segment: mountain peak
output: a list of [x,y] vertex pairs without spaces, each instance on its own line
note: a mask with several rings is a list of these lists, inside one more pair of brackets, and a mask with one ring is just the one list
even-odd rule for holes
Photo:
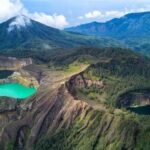
[[122,17],[141,17],[146,15],[150,15],[150,11],[145,11],[147,12],[141,12],[131,13],[127,14],[124,16]]
[[7,30],[9,31],[7,32],[10,32],[15,29],[22,29],[20,28],[25,27],[31,24],[31,22],[30,18],[26,17],[28,16],[21,15],[17,15],[19,16],[14,17],[9,24],[9,26]]

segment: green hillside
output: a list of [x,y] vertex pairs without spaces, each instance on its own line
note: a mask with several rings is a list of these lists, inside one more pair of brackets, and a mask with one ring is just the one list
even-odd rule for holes
[[68,150],[76,150],[78,149],[89,150],[147,150],[150,148],[149,141],[150,130],[149,125],[150,120],[149,119],[150,111],[148,111],[148,116],[143,113],[141,114],[129,112],[126,108],[135,106],[148,105],[150,96],[150,59],[126,49],[106,48],[82,48],[73,49],[73,50],[67,54],[57,56],[50,61],[57,68],[62,69],[65,71],[79,65],[88,64],[89,66],[87,69],[72,77],[70,79],[66,84],[70,93],[74,96],[76,100],[81,100],[88,103],[96,110],[94,112],[92,108],[90,108],[85,111],[81,111],[81,115],[78,117],[70,128],[58,130],[56,134],[44,136],[40,139],[35,148],[37,150],[53,150],[57,149]]
[[[101,48],[103,49],[95,48],[87,48],[81,47],[83,48],[78,48],[73,50],[67,54],[56,56],[50,60],[50,64],[52,64],[56,67],[66,68],[64,70],[68,68],[74,67],[74,65],[85,64],[91,65],[84,71],[80,74],[86,83],[86,80],[95,82],[102,82],[103,86],[98,88],[95,84],[89,87],[85,84],[81,88],[77,86],[76,92],[79,96],[84,97],[88,99],[92,99],[95,101],[113,106],[114,107],[119,107],[123,104],[117,104],[118,97],[126,93],[137,91],[144,93],[145,90],[150,90],[150,84],[149,80],[150,76],[150,60],[147,58],[136,53],[126,49],[114,48]],[[127,107],[131,106],[130,105],[124,105]],[[132,106],[135,103],[131,103]]]

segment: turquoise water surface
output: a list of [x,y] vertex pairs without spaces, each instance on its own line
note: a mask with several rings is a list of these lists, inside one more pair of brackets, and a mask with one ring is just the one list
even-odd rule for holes
[[0,84],[0,96],[4,96],[12,98],[20,99],[24,99],[29,97],[36,93],[37,89],[33,87],[25,87],[24,85],[16,83],[12,83],[8,84]]

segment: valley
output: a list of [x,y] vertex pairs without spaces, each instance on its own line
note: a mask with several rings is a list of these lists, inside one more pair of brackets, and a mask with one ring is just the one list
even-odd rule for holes
[[[118,91],[125,88],[123,87],[119,87],[119,81],[124,86],[124,81],[119,79],[115,80],[116,75],[121,78],[128,69],[123,67],[127,60],[139,60],[135,67],[133,62],[132,64],[136,75],[141,77],[142,80],[137,81],[132,79],[140,87],[148,85],[150,84],[148,82],[144,82],[149,74],[149,69],[144,69],[143,72],[140,64],[145,63],[141,66],[149,67],[150,61],[145,59],[135,53],[128,51],[128,55],[124,50],[118,49],[103,49],[83,48],[79,48],[72,52],[58,57],[50,63],[55,65],[55,69],[44,64],[38,64],[34,63],[24,67],[24,70],[29,73],[34,77],[35,77],[39,84],[38,90],[36,94],[23,101],[18,102],[9,98],[0,98],[1,104],[0,123],[1,127],[0,134],[0,142],[2,149],[23,149],[30,150],[34,149],[39,150],[56,149],[69,150],[73,147],[76,149],[81,148],[89,150],[93,149],[101,149],[105,147],[105,149],[140,149],[144,143],[145,149],[149,149],[149,141],[142,143],[143,135],[144,133],[144,138],[149,138],[149,130],[148,125],[149,119],[144,115],[132,113],[124,108],[120,109],[115,106],[117,98],[117,94],[115,91],[114,97],[109,89],[108,83],[113,86],[113,81]],[[118,59],[115,63],[110,63],[114,65],[113,70],[111,69],[111,65],[107,68],[107,63],[111,62],[113,58]],[[99,96],[103,98],[102,100],[94,96],[88,96],[89,89],[91,94],[95,94],[100,91]],[[122,65],[123,72],[117,69],[121,62],[125,62]],[[130,81],[125,80],[127,89],[130,90]],[[99,81],[100,76],[96,76],[99,71],[103,74],[103,78]],[[103,79],[108,79],[114,74],[113,80],[111,82]],[[88,64],[85,60],[84,53],[88,54]],[[108,69],[110,73],[103,71],[101,69]],[[82,94],[83,87],[87,92]],[[63,64],[59,64],[60,60],[63,60]],[[142,119],[145,125],[141,124]],[[127,74],[131,77],[130,72]],[[100,92],[102,89],[105,93]],[[116,68],[116,72],[112,72]]]

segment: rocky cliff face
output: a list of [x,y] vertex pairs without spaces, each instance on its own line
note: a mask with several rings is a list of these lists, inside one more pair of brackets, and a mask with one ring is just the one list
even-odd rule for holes
[[37,88],[39,87],[39,84],[36,78],[36,76],[35,78],[33,74],[32,76],[32,72],[29,73],[28,71],[24,69],[27,66],[32,65],[32,59],[29,58],[25,59],[18,59],[10,57],[1,57],[0,55],[0,70],[12,70],[14,71],[13,74],[4,79],[0,79],[0,84],[5,83],[14,83],[12,82],[17,83],[15,82],[22,84],[26,86],[33,86]]
[[120,107],[118,108],[124,107],[128,107],[141,106],[150,105],[150,96],[149,92],[150,93],[149,89],[144,89],[146,90],[134,90],[123,94],[119,96],[116,103],[116,107]]
[[66,82],[66,86],[67,86],[69,91],[72,95],[76,96],[76,98],[78,97],[76,92],[77,88],[87,88],[94,87],[100,89],[104,87],[104,85],[103,81],[100,81],[92,80],[84,76],[84,72],[82,72],[76,75],[72,76],[68,82]]
[[20,69],[25,66],[32,64],[32,59],[29,58],[25,59],[17,59],[13,57],[6,57],[0,56],[0,70],[15,70]]
[[38,88],[39,86],[39,84],[36,78],[30,74],[26,71],[22,69],[20,70],[19,70],[13,73],[12,75],[5,79],[0,79],[0,84],[9,83],[19,83],[25,86],[29,87],[33,87]]

